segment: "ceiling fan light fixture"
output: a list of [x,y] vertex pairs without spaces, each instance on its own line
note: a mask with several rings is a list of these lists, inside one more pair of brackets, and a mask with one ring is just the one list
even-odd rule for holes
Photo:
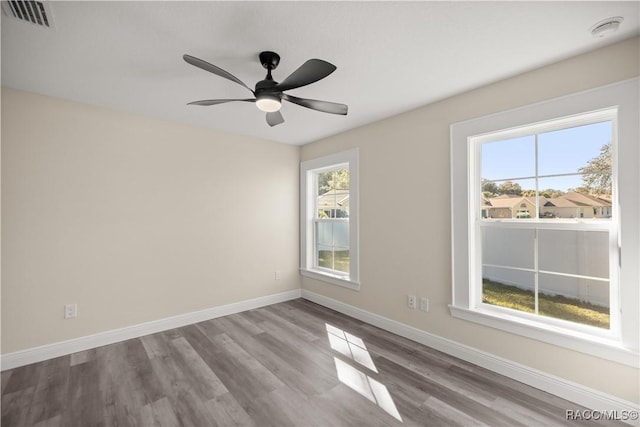
[[257,107],[261,110],[268,113],[273,112],[279,111],[281,107],[281,101],[279,96],[271,94],[262,94],[257,96],[256,103]]

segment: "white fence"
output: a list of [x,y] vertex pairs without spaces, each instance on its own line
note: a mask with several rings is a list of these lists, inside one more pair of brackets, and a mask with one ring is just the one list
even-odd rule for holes
[[[538,288],[540,292],[552,295],[560,295],[585,301],[609,308],[609,234],[605,231],[538,230],[538,255],[537,259],[538,279]],[[482,248],[483,278],[529,290],[534,290],[535,270],[535,229],[511,229],[491,227],[482,227]]]

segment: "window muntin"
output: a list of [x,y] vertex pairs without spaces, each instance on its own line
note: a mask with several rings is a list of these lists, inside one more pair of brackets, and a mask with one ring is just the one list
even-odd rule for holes
[[616,290],[611,281],[611,271],[617,267],[616,254],[610,250],[617,237],[613,206],[611,146],[614,142],[616,113],[609,109],[598,114],[541,124],[528,128],[525,135],[518,129],[470,138],[476,158],[476,206],[480,212],[472,216],[479,241],[480,259],[475,268],[475,308],[492,311],[496,306],[527,317],[533,314],[537,319],[565,322],[563,326],[569,328],[589,326],[611,330],[610,314],[616,310],[616,302],[612,295]]

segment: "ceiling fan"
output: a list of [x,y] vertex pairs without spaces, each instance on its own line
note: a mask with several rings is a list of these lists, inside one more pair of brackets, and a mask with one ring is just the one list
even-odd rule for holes
[[276,69],[281,58],[277,53],[269,51],[259,53],[259,58],[262,65],[267,71],[266,78],[256,83],[254,91],[242,81],[228,72],[201,59],[185,54],[182,58],[188,63],[202,69],[234,82],[244,87],[253,94],[255,98],[237,99],[214,99],[191,102],[186,105],[196,105],[207,106],[238,101],[255,103],[258,108],[266,113],[266,121],[272,127],[285,122],[280,110],[282,99],[310,109],[333,114],[346,115],[349,107],[343,104],[296,97],[282,92],[308,85],[326,77],[336,70],[335,66],[325,61],[318,59],[311,59],[307,61],[280,83],[273,80],[271,72]]

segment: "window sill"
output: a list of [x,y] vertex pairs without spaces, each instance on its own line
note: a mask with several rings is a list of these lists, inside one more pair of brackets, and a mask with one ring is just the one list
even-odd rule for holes
[[360,283],[349,280],[336,275],[332,275],[327,273],[304,269],[300,269],[300,272],[303,276],[322,281],[335,285],[358,291],[360,290]]
[[595,356],[636,368],[640,368],[640,354],[623,346],[619,341],[587,335],[555,327],[542,323],[533,322],[513,316],[511,317],[449,305],[451,315],[454,317],[515,334]]

